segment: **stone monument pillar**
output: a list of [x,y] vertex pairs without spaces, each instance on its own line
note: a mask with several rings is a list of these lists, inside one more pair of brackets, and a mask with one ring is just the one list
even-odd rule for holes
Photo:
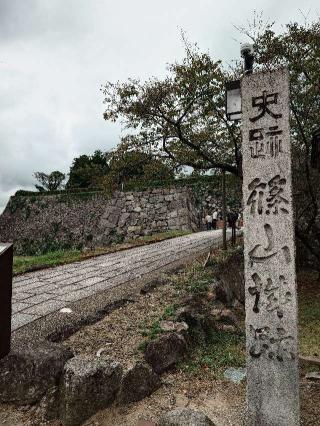
[[251,426],[299,426],[299,390],[297,332],[297,303],[295,261],[295,247],[292,196],[290,126],[289,121],[289,77],[287,69],[280,69],[275,71],[255,73],[244,77],[241,84],[242,104],[243,159],[244,228],[246,296],[247,403],[248,415],[247,424]]

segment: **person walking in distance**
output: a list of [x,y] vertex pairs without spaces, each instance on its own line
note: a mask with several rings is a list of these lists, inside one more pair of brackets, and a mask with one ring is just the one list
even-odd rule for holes
[[218,214],[217,210],[214,210],[213,214],[212,215],[212,227],[215,231],[217,228],[217,224]]
[[212,228],[212,216],[208,213],[205,218],[207,229],[207,230],[211,230]]

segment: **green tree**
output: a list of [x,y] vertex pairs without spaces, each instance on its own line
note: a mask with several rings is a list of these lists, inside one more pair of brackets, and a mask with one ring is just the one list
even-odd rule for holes
[[131,79],[123,83],[114,83],[108,82],[103,88],[105,108],[104,119],[114,121],[121,120],[127,128],[134,129],[134,136],[131,141],[132,146],[169,159],[179,165],[191,166],[199,170],[220,169],[241,176],[241,139],[238,125],[227,121],[225,113],[225,81],[232,77],[223,70],[220,61],[213,61],[207,53],[201,53],[198,48],[185,41],[186,51],[185,57],[182,62],[169,65],[168,70],[168,76],[162,80],[152,78],[145,82]]
[[175,174],[174,165],[169,163],[167,159],[155,158],[152,153],[134,149],[126,142],[123,142],[117,146],[117,149],[109,153],[109,164],[110,170],[104,181],[104,186],[108,191],[112,191],[116,189],[121,189],[123,185],[133,183],[138,181],[143,182],[174,179]]
[[96,187],[100,185],[103,177],[109,172],[108,158],[108,154],[98,150],[92,155],[81,155],[73,160],[72,164],[70,168],[69,177],[66,187],[69,189],[72,188],[89,188]]
[[65,174],[59,171],[53,171],[52,173],[48,174],[41,172],[35,172],[33,175],[38,181],[41,185],[35,185],[38,191],[54,191],[60,189],[65,178]]
[[257,64],[257,69],[270,70],[284,66],[288,68],[290,73],[290,97],[294,185],[294,193],[296,212],[296,236],[312,256],[320,271],[320,172],[311,168],[312,137],[315,130],[320,128],[320,20],[303,24],[293,23],[287,24],[284,31],[280,34],[275,33],[272,24],[261,26],[253,26],[241,30],[254,42],[255,60]]
[[[206,53],[201,53],[197,47],[185,42],[186,54],[182,62],[169,65],[167,77],[162,80],[152,78],[143,83],[138,80],[131,79],[123,83],[108,83],[102,88],[106,107],[104,119],[114,121],[121,120],[127,129],[132,129],[134,134],[131,140],[131,146],[150,151],[157,155],[165,156],[179,165],[187,165],[200,172],[212,169],[221,169],[242,178],[241,134],[239,126],[235,123],[228,123],[225,114],[225,81],[241,77],[239,63],[232,72],[225,72],[220,61],[215,61]],[[296,23],[288,24],[280,35],[273,30],[273,25],[265,24],[260,20],[257,25],[239,29],[246,34],[254,44],[256,69],[268,70],[284,66],[288,67],[291,78],[291,94],[292,132],[294,162],[294,190],[296,209],[296,235],[312,255],[320,269],[320,181],[319,172],[311,169],[311,142],[313,130],[320,127],[320,20],[300,25]]]

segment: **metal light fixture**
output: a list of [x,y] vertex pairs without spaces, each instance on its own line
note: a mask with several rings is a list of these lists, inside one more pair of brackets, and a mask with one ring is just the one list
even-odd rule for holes
[[313,132],[312,144],[311,157],[311,167],[320,171],[320,128]]
[[241,55],[244,60],[244,71],[246,75],[249,74],[253,73],[254,53],[253,45],[251,44],[246,43],[241,45],[241,50],[240,48]]
[[230,81],[226,83],[226,111],[227,119],[231,121],[241,120],[242,111],[241,102],[241,93],[240,80],[236,80],[234,81]]
[[[241,85],[240,80],[234,80],[226,83],[226,114],[228,120],[233,121],[241,120],[242,111],[241,98]],[[244,71],[245,75],[251,74],[253,72],[254,54],[253,44],[242,44],[240,50],[242,58],[244,58]]]

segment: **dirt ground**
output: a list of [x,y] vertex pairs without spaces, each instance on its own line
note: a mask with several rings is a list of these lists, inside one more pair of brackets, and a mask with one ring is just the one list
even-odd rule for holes
[[121,307],[113,312],[97,323],[83,328],[62,343],[69,347],[76,354],[96,354],[98,350],[103,350],[103,356],[109,356],[119,361],[125,367],[131,367],[135,361],[142,358],[143,354],[139,347],[145,340],[145,335],[149,329],[150,325],[158,319],[163,313],[166,307],[175,303],[177,296],[177,291],[169,282],[144,295],[138,296],[135,302],[130,302],[125,306]]
[[[205,412],[217,426],[239,426],[244,424],[245,402],[245,385],[232,383],[222,380],[207,369],[191,373],[179,367],[161,376],[162,386],[153,394],[140,402],[121,407],[114,406],[98,413],[83,424],[87,426],[136,426],[143,420],[157,421],[160,415],[177,407],[189,407]],[[100,350],[103,354],[121,362],[126,369],[137,360],[143,357],[142,347],[146,339],[150,338],[150,333],[156,333],[159,317],[167,318],[178,299],[184,295],[185,291],[181,283],[186,277],[186,271],[170,276],[170,280],[146,294],[140,295],[135,300],[116,310],[97,323],[83,328],[63,342],[76,353],[95,354]],[[300,276],[299,288],[303,290],[300,335],[306,342],[303,347],[305,355],[316,355],[319,344],[319,311],[312,308],[312,302],[319,303],[319,292],[312,275],[303,272]],[[306,371],[304,368],[301,372],[301,426],[320,426],[320,384],[309,382],[304,378]],[[39,410],[38,406],[17,408],[6,405],[0,405],[0,425],[11,426],[35,426],[46,425],[38,420]],[[305,329],[307,340],[303,334]]]
[[[238,385],[224,381],[212,380],[204,377],[198,378],[188,376],[180,372],[171,372],[162,376],[163,386],[149,397],[139,402],[123,407],[113,407],[99,412],[83,425],[88,426],[137,426],[143,420],[151,420],[156,422],[160,415],[177,407],[189,407],[202,411],[208,415],[217,426],[240,426],[244,424],[245,402],[245,384]],[[320,386],[301,380],[301,426],[320,426]],[[38,411],[37,407],[22,407],[18,409],[11,406],[3,405],[0,408],[0,424],[6,426],[41,426],[46,424],[37,420]],[[51,426],[58,426],[60,423],[52,423]]]
[[[180,369],[162,376],[163,386],[148,398],[125,407],[114,407],[98,413],[85,423],[86,426],[137,426],[141,420],[150,420],[156,422],[160,415],[177,407],[190,407],[204,412],[218,426],[236,426],[244,424],[245,402],[245,386],[219,380],[204,372],[199,375],[189,374]],[[111,354],[126,366],[130,366],[135,360],[142,358],[142,352],[136,348],[145,340],[144,329],[160,317],[169,307],[174,305],[184,292],[178,282],[186,278],[182,272],[174,277],[171,283],[166,284],[139,298],[136,303],[130,304],[116,311],[98,323],[81,330],[64,343],[70,346],[76,353],[94,353],[98,347],[106,347],[106,355]],[[306,370],[301,370],[301,426],[320,426],[320,384],[312,384],[304,379]],[[315,284],[312,274],[302,273],[299,285],[314,298]]]
[[[166,375],[163,379],[164,384],[160,389],[148,398],[126,407],[118,407],[102,411],[97,414],[83,425],[88,426],[136,426],[143,420],[150,420],[156,422],[160,415],[172,409],[179,407],[189,407],[203,412],[213,421],[216,426],[243,426],[245,422],[245,384],[238,385],[224,381],[210,380],[204,378],[198,379],[188,377],[177,372]],[[300,386],[301,404],[301,426],[320,426],[320,385],[311,384],[302,379]]]
[[149,397],[137,403],[129,405],[125,407],[116,407],[111,410],[104,410],[97,414],[84,424],[87,426],[109,426],[113,425],[122,426],[136,426],[143,420],[147,420],[156,422],[160,415],[168,411],[178,407],[187,407],[202,411],[218,426],[233,426],[243,424],[245,405],[245,385],[236,385],[226,382],[209,380],[204,378],[191,378],[182,372],[166,373],[162,378],[163,384],[161,388]]

